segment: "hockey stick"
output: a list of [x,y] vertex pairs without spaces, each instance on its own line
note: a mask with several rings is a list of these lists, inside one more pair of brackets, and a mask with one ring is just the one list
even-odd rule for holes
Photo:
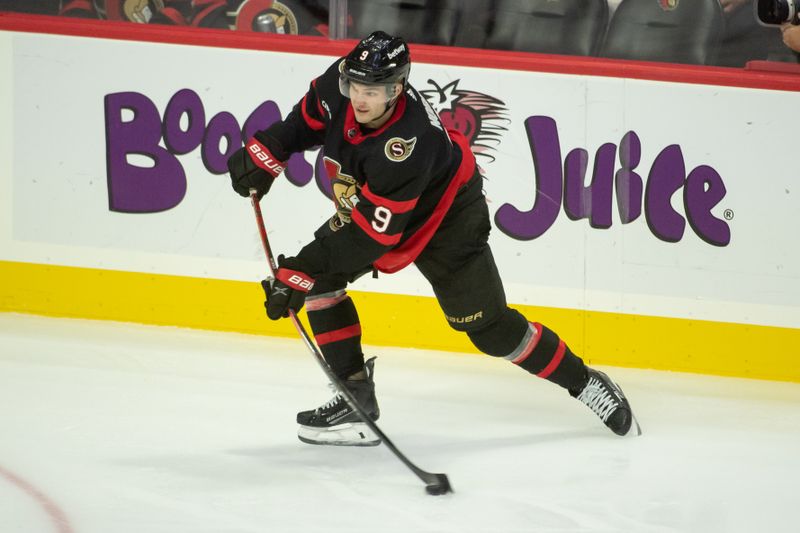
[[[289,316],[305,345],[314,356],[317,362],[336,389],[345,399],[366,425],[375,433],[400,461],[404,463],[416,476],[426,484],[426,492],[431,495],[442,495],[452,491],[447,475],[443,473],[430,473],[418,467],[407,458],[392,442],[365,412],[339,378],[334,374],[316,345],[312,340],[294,311],[289,309]],[[274,279],[277,267],[268,239],[257,192],[251,189],[250,197],[264,250],[269,268],[270,274]]]

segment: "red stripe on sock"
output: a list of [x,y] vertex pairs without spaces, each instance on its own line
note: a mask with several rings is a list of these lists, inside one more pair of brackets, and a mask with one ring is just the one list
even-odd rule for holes
[[541,378],[545,379],[551,375],[556,369],[559,365],[563,358],[566,350],[566,346],[563,340],[559,340],[559,344],[555,354],[548,365],[540,372],[536,375]]
[[318,345],[322,346],[330,343],[339,341],[361,335],[361,327],[359,323],[354,325],[329,332],[319,334],[315,334],[315,339]]

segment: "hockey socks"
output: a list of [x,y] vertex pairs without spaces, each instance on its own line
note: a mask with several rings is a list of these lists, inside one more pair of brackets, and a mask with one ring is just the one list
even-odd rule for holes
[[555,332],[538,323],[531,323],[515,309],[507,308],[503,314],[489,325],[475,331],[468,331],[468,336],[476,347],[484,353],[496,357],[502,357],[531,373],[568,389],[582,386],[586,379],[586,368],[582,360],[574,354]]
[[527,329],[522,340],[514,351],[504,357],[506,359],[540,378],[546,379],[567,389],[573,388],[581,385],[586,380],[586,368],[582,360],[572,352],[563,340],[554,332],[540,323],[527,323]]
[[364,358],[361,346],[361,329],[359,317],[354,304],[344,289],[308,296],[305,301],[309,322],[316,341],[326,361],[337,376],[344,380],[363,369],[364,365]]

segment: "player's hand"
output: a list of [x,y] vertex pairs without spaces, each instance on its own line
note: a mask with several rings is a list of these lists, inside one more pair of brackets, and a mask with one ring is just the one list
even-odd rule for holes
[[233,189],[241,196],[248,197],[251,189],[256,189],[259,199],[265,195],[271,187],[274,180],[285,169],[285,163],[277,159],[268,148],[254,138],[248,141],[245,146],[236,151],[227,161],[229,173]]
[[263,280],[261,283],[266,295],[265,305],[267,316],[272,320],[277,320],[283,317],[288,317],[288,310],[297,312],[303,307],[306,295],[314,284],[314,279],[305,273],[305,269],[301,261],[294,257],[285,258],[282,254],[278,259],[278,268],[275,279]]

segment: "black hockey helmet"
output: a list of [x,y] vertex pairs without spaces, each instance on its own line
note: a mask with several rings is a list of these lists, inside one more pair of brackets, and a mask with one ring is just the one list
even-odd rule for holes
[[361,41],[345,58],[340,67],[340,90],[344,96],[349,97],[349,82],[354,81],[359,83],[384,85],[389,87],[398,82],[405,88],[410,70],[410,55],[407,43],[400,37],[393,37],[382,31],[376,31]]

